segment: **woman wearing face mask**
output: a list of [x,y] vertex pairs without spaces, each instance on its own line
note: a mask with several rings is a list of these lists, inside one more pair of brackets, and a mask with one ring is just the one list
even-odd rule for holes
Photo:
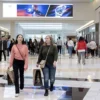
[[[40,51],[38,59],[37,66],[38,67],[41,61],[46,59],[46,55],[47,57],[46,64],[45,65],[43,69],[42,69],[44,77],[44,85],[45,91],[44,96],[48,96],[49,92],[48,93],[49,85],[49,78],[50,80],[50,91],[53,91],[53,88],[55,80],[56,67],[56,63],[58,58],[58,55],[57,46],[53,44],[53,41],[51,36],[46,36],[45,41],[45,42],[41,48]],[[48,52],[48,57],[47,55]],[[49,53],[48,51],[49,49]]]
[[[9,68],[13,66],[14,74],[15,89],[15,97],[19,97],[18,96],[20,92],[20,90],[22,91],[24,87],[24,69],[26,71],[28,67],[28,47],[25,45],[23,37],[20,33],[19,35],[17,35],[15,44],[13,46],[11,51],[10,64]],[[19,85],[19,76],[20,78],[20,86]],[[19,90],[19,86],[20,88]]]

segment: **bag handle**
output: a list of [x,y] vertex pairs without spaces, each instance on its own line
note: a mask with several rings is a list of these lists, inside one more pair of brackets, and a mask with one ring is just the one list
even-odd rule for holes
[[23,60],[24,60],[24,58],[21,53],[17,45],[16,46],[17,48]]
[[46,63],[47,59],[51,46],[50,46],[47,53],[45,61]]

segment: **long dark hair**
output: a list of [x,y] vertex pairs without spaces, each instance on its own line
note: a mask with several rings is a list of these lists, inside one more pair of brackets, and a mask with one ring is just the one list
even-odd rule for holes
[[44,43],[43,37],[42,39],[41,37],[40,44],[43,43]]
[[[16,44],[18,44],[18,41],[17,40],[20,35],[23,37],[23,35],[22,34],[18,34],[16,37],[15,45]],[[22,43],[23,44],[25,44],[24,37]]]
[[83,37],[80,37],[79,39],[79,43],[81,41],[85,41]]

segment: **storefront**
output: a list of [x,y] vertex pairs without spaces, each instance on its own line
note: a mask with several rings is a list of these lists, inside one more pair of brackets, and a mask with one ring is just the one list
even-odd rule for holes
[[0,39],[2,36],[6,36],[4,37],[7,38],[9,37],[9,31],[8,31],[1,29],[0,30]]
[[93,25],[91,26],[86,28],[80,31],[79,32],[78,34],[83,37],[89,42],[92,40],[96,41],[97,36],[96,38],[96,32],[95,25]]

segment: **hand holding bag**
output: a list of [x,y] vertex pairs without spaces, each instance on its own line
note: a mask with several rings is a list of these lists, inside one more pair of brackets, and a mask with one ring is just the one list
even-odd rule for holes
[[33,85],[36,86],[43,86],[42,80],[41,71],[40,69],[33,69]]
[[44,68],[46,63],[47,59],[50,49],[50,47],[49,47],[46,57],[46,59],[41,61],[39,65],[40,65],[40,68]]
[[14,84],[14,74],[12,66],[11,68],[8,68],[7,71],[7,77],[8,85],[10,85]]

